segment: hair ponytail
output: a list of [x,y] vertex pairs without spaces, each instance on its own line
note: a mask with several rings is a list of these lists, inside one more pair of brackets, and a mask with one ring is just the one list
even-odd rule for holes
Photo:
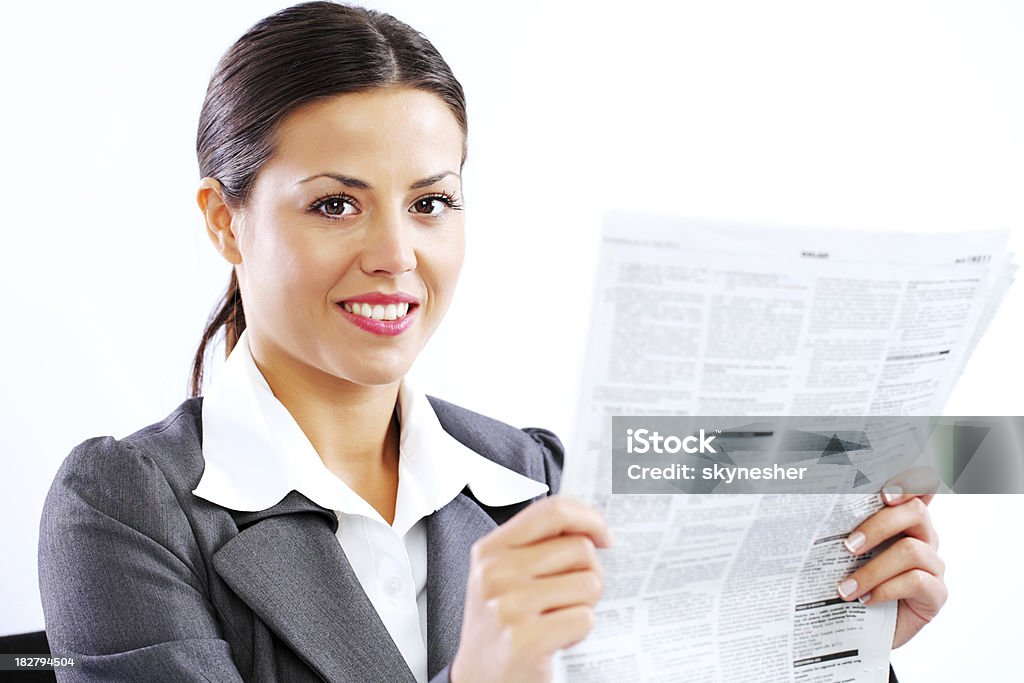
[[189,389],[191,398],[201,394],[205,357],[209,347],[222,327],[225,331],[226,354],[230,354],[246,326],[245,318],[240,289],[235,271],[232,269],[227,289],[210,318],[204,331],[192,364],[191,380]]

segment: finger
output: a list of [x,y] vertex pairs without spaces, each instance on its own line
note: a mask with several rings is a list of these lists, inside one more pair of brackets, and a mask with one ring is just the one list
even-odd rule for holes
[[567,534],[542,540],[530,545],[501,549],[500,553],[481,559],[479,568],[483,573],[483,588],[486,596],[503,595],[518,586],[540,577],[581,570],[592,570],[603,578],[604,573],[591,537],[580,534]]
[[592,629],[595,622],[594,609],[588,605],[578,605],[548,612],[542,615],[538,621],[538,630],[543,633],[543,654],[550,654],[557,650],[569,648],[585,639]]
[[901,533],[914,538],[920,539],[934,548],[938,548],[938,537],[926,505],[920,498],[912,497],[906,503],[880,509],[868,518],[848,536],[844,543],[850,552],[857,555],[870,551],[884,541]]
[[914,600],[913,612],[927,622],[941,609],[948,597],[948,590],[943,580],[935,575],[921,569],[914,569],[889,579],[860,597],[861,602],[868,604],[882,603],[893,600]]
[[898,505],[919,496],[925,504],[930,503],[939,487],[940,480],[936,471],[930,467],[915,467],[900,473],[889,479],[883,486],[881,492],[881,498],[886,505]]
[[567,534],[510,550],[510,556],[526,575],[534,578],[577,570],[593,570],[603,575],[603,570],[593,540],[588,536],[580,534]]
[[528,545],[537,541],[562,534],[582,534],[590,537],[598,547],[608,547],[611,543],[611,534],[605,522],[598,511],[579,500],[561,495],[548,497],[528,506],[488,536],[495,542],[499,542],[509,547]]
[[520,623],[524,620],[551,611],[579,605],[595,606],[603,593],[603,580],[596,572],[583,570],[536,579],[516,590],[505,594],[497,598],[497,609],[503,623]]
[[913,569],[921,569],[939,577],[944,574],[945,565],[932,546],[916,538],[906,537],[900,539],[876,557],[839,582],[836,592],[845,600],[856,599],[888,580]]

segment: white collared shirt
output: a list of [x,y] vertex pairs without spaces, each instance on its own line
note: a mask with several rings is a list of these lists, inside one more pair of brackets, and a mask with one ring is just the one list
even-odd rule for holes
[[326,467],[286,407],[275,397],[252,356],[245,331],[204,395],[202,406],[204,472],[194,494],[216,504],[237,511],[258,511],[274,506],[293,489],[338,514],[337,537],[359,581],[418,682],[427,682],[426,570],[427,558],[425,517],[449,503],[468,485],[476,498],[486,505],[503,506],[527,500],[547,492],[547,486],[499,465],[463,445],[444,431],[425,395],[414,388],[406,377],[401,382],[398,399],[400,427],[399,481],[394,521],[390,526],[374,508]]

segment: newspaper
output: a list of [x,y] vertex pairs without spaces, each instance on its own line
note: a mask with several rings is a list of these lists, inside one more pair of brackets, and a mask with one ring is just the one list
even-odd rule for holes
[[602,510],[615,531],[616,546],[601,555],[606,575],[605,596],[599,605],[595,629],[583,643],[562,654],[563,681],[657,681],[730,682],[887,680],[889,649],[895,624],[895,604],[870,606],[840,600],[834,588],[857,564],[841,543],[855,525],[882,504],[877,496],[807,495],[777,496],[733,495],[677,496],[616,495],[606,499]]
[[616,211],[606,217],[573,448],[567,458],[561,491],[589,501],[605,513],[617,545],[600,553],[607,583],[591,636],[559,656],[556,681],[814,681],[887,681],[889,653],[896,620],[896,603],[869,605],[839,600],[835,584],[883,549],[855,558],[843,546],[845,536],[882,505],[877,494],[703,495],[611,495],[611,416],[630,415],[938,415],[1014,278],[1006,231],[922,235],[732,224]]

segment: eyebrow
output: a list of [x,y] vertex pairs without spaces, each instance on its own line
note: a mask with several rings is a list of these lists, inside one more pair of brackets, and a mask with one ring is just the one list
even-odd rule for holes
[[[365,181],[346,175],[335,173],[326,172],[310,176],[296,183],[297,185],[305,183],[321,177],[331,178],[344,185],[349,187],[366,190],[373,190],[372,186]],[[438,182],[447,176],[451,175],[461,180],[461,176],[455,172],[449,171],[444,171],[417,181],[409,186],[410,190],[420,189],[429,186]]]

